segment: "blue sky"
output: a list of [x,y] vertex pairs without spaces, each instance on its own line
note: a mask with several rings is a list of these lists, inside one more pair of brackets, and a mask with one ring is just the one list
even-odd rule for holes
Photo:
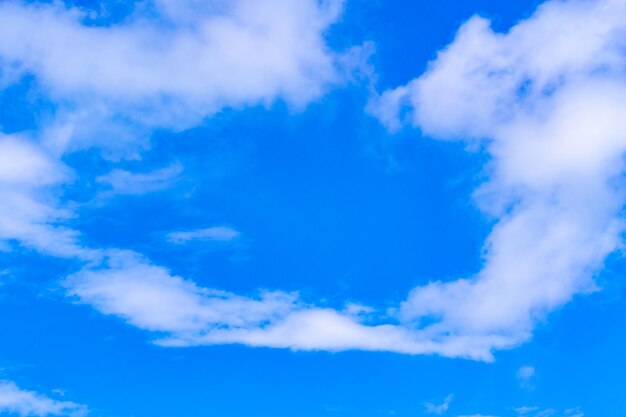
[[624,346],[623,234],[626,64],[626,7],[623,0],[388,2],[357,0],[187,0],[36,2],[10,0],[0,4],[0,416],[188,417],[319,416],[589,417],[626,416]]

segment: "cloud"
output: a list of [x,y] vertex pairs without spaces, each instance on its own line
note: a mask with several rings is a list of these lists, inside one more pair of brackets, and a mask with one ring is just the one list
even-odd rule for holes
[[449,394],[444,400],[442,404],[435,404],[429,402],[425,404],[426,413],[429,414],[441,415],[448,411],[450,405],[453,399],[453,394]]
[[583,411],[582,411],[580,407],[574,407],[576,408],[572,408],[565,410],[565,416],[568,417],[584,417],[585,415]]
[[[567,409],[561,412],[552,408],[543,409],[536,406],[524,406],[511,409],[517,417],[584,417],[584,414],[579,407]],[[460,417],[496,417],[494,416],[489,416],[481,414],[474,414],[470,415],[457,416]],[[508,412],[506,415],[510,415]]]
[[183,170],[182,164],[176,163],[153,171],[140,173],[117,169],[97,178],[95,182],[108,186],[109,190],[105,193],[108,195],[139,195],[162,190],[171,186],[176,180]]
[[226,107],[239,108],[245,106],[268,105],[281,98],[297,108],[321,96],[329,87],[340,81],[340,57],[327,47],[324,37],[329,26],[338,20],[342,9],[341,0],[239,0],[231,2],[202,2],[195,0],[172,1],[157,0],[137,3],[137,9],[119,23],[95,25],[90,17],[98,11],[75,8],[61,2],[41,2],[9,1],[0,3],[0,72],[35,76],[37,90],[57,105],[54,122],[45,128],[51,145],[62,151],[93,145],[113,149],[127,147],[158,127],[181,129],[196,125],[204,119]]
[[54,416],[77,417],[82,417],[88,414],[86,407],[72,402],[55,400],[38,393],[21,389],[10,381],[0,381],[0,414],[8,413],[18,415],[21,417],[39,417]]
[[536,412],[540,410],[540,408],[536,406],[522,406],[524,407],[519,407],[514,409],[514,410],[517,414],[521,416]]
[[[70,2],[30,2],[15,0],[0,3],[0,89],[4,89],[26,77],[33,80],[29,93],[43,96],[52,114],[37,119],[42,120],[28,136],[0,134],[0,233],[1,247],[6,250],[8,241],[16,241],[29,248],[54,256],[88,258],[95,256],[94,251],[80,246],[80,234],[62,224],[75,215],[69,202],[61,203],[61,189],[71,183],[73,172],[61,160],[69,152],[92,146],[100,147],[110,157],[140,157],[136,147],[146,144],[146,138],[157,128],[182,129],[201,123],[203,119],[227,107],[267,105],[282,98],[296,108],[314,100],[339,81],[339,56],[326,46],[325,35],[326,29],[340,18],[342,1],[244,0],[229,2],[170,1],[164,0],[138,2],[129,15],[116,22],[110,22],[98,11],[107,8],[101,3],[92,10],[73,7]],[[141,194],[168,187],[183,168],[178,163],[149,173],[135,173],[116,169],[96,180],[110,187],[108,194]]]
[[474,414],[470,415],[461,415],[457,417],[498,417],[496,416],[489,415],[477,414]]
[[[620,0],[548,2],[505,34],[494,33],[485,19],[475,17],[463,25],[453,43],[439,54],[426,73],[406,85],[384,93],[369,108],[392,130],[408,122],[434,138],[466,141],[490,155],[489,180],[474,193],[478,205],[496,222],[484,248],[483,268],[473,276],[447,282],[435,281],[414,289],[400,307],[381,314],[369,308],[348,311],[307,302],[296,293],[264,291],[244,296],[199,286],[129,251],[91,249],[81,246],[79,233],[62,225],[74,212],[58,200],[58,188],[71,180],[71,170],[60,161],[65,153],[85,146],[122,147],[158,127],[181,129],[198,123],[223,108],[267,104],[282,98],[297,107],[317,98],[338,79],[336,57],[323,41],[326,29],[338,19],[341,2],[246,0],[225,3],[164,0],[145,4],[154,8],[154,15],[138,10],[118,24],[104,25],[87,24],[85,12],[62,4],[11,2],[0,3],[0,66],[35,77],[37,88],[57,105],[54,122],[41,128],[36,141],[13,135],[0,142],[1,238],[51,255],[85,259],[84,268],[63,282],[71,298],[155,334],[158,343],[168,346],[212,345],[232,343],[299,350],[368,350],[493,360],[493,350],[511,348],[529,339],[535,323],[576,295],[597,290],[594,278],[608,255],[622,247],[624,193],[620,183],[626,141],[626,83],[623,54],[626,7]],[[140,193],[163,186],[175,176],[175,168],[141,174],[115,170],[99,180],[122,193]],[[206,229],[174,233],[174,242],[219,235]]]
[[445,282],[437,281],[415,288],[402,306],[401,316],[405,325],[424,326],[434,332],[470,337],[501,336],[511,347],[530,339],[535,323],[579,294],[598,290],[593,277],[600,273],[608,255],[622,248],[624,189],[622,182],[626,144],[626,75],[623,70],[625,63],[626,4],[620,0],[582,1],[549,1],[539,7],[536,13],[504,33],[493,32],[487,19],[475,16],[461,27],[454,41],[438,54],[425,73],[407,84],[385,92],[370,104],[369,110],[393,131],[408,123],[434,139],[463,141],[489,155],[489,162],[484,169],[489,179],[475,191],[475,200],[484,213],[496,222],[484,246],[483,267],[476,275]]
[[240,232],[227,226],[217,226],[212,227],[187,231],[172,232],[167,235],[167,238],[171,243],[182,244],[192,241],[204,241],[227,242],[237,239],[240,235]]
[[534,367],[529,365],[524,366],[520,367],[516,374],[522,388],[530,389],[534,388],[532,382],[536,375],[536,371]]
[[283,348],[295,350],[317,350],[338,351],[353,350],[386,351],[410,354],[438,354],[451,357],[468,357],[484,360],[492,359],[486,347],[499,343],[488,337],[470,339],[451,337],[442,338],[394,324],[392,318],[385,315],[376,319],[376,323],[370,323],[374,316],[369,308],[366,315],[349,308],[345,311],[313,305],[302,300],[298,294],[279,291],[260,291],[256,296],[243,296],[219,290],[201,287],[191,281],[172,274],[165,268],[151,263],[139,254],[130,251],[108,250],[102,263],[93,263],[64,280],[63,284],[69,297],[79,303],[89,305],[104,314],[116,316],[136,327],[154,333],[158,344],[171,347],[229,344],[243,344],[249,346]]
[[63,226],[62,223],[73,215],[70,209],[62,207],[52,190],[70,179],[70,170],[36,142],[19,135],[4,135],[0,133],[0,208],[0,241],[9,242],[16,241],[27,247],[48,255],[63,257],[89,258],[93,255],[92,251],[84,249],[78,242],[79,236],[77,232]]

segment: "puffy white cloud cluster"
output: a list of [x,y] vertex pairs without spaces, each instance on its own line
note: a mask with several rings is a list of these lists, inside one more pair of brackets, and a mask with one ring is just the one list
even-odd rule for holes
[[402,307],[401,316],[405,323],[419,326],[427,318],[431,324],[426,327],[442,334],[473,335],[501,335],[513,345],[529,338],[535,322],[576,295],[597,289],[593,278],[601,269],[607,256],[622,248],[624,189],[622,178],[626,145],[626,4],[622,0],[571,1],[548,1],[531,17],[519,23],[506,33],[495,33],[486,19],[474,17],[462,26],[453,43],[440,52],[424,74],[404,86],[385,92],[370,108],[392,130],[408,122],[433,138],[465,141],[489,154],[491,160],[485,168],[488,179],[476,192],[476,199],[481,208],[497,221],[484,247],[483,268],[476,275],[448,282],[437,281],[414,289]]
[[178,129],[192,126],[223,108],[267,104],[281,98],[296,107],[302,106],[321,95],[331,85],[339,82],[339,56],[326,46],[325,32],[338,18],[342,9],[342,0],[240,0],[232,2],[187,0],[175,1],[137,2],[137,10],[121,22],[103,26],[94,25],[88,18],[93,13],[61,3],[9,1],[0,3],[0,71],[5,82],[27,74],[33,76],[42,93],[57,105],[55,122],[47,127],[50,141],[60,150],[96,145],[120,150],[154,128],[162,127]]

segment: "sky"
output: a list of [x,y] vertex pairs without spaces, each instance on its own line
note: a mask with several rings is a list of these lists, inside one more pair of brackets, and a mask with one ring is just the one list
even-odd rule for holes
[[626,192],[626,3],[622,0],[555,0],[541,1],[217,0],[0,0],[0,415],[26,417],[297,417],[626,417],[626,362],[620,359],[626,346],[626,265],[623,260]]

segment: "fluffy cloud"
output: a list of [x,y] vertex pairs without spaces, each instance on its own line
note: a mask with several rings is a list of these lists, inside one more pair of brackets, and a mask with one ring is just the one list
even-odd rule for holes
[[314,0],[240,0],[232,2],[213,2],[156,0],[152,2],[138,2],[136,11],[117,24],[96,25],[88,19],[94,13],[61,3],[11,1],[0,3],[0,73],[11,79],[27,74],[33,75],[40,90],[58,106],[54,123],[48,127],[50,140],[60,150],[96,144],[108,148],[122,147],[155,127],[184,128],[199,123],[204,118],[224,108],[271,103],[282,98],[297,108],[320,96],[328,86],[339,81],[338,58],[326,45],[324,37],[326,29],[337,20],[342,8],[341,0],[318,1]]
[[623,155],[626,150],[626,84],[625,63],[626,4],[620,0],[582,1],[548,1],[531,17],[519,23],[506,33],[495,33],[486,19],[476,16],[462,26],[452,44],[440,52],[424,74],[404,86],[386,92],[369,107],[390,129],[399,129],[405,122],[414,125],[433,138],[465,141],[489,154],[491,162],[484,168],[490,179],[475,192],[477,204],[496,221],[484,248],[483,268],[474,276],[447,282],[436,281],[414,289],[402,307],[401,316],[405,324],[419,326],[427,319],[426,328],[436,332],[476,337],[499,335],[514,345],[528,339],[536,322],[580,293],[597,290],[593,277],[600,272],[607,256],[622,247],[624,190],[620,177],[624,171]]
[[17,415],[21,417],[41,417],[54,416],[77,417],[82,417],[87,415],[87,407],[67,401],[58,401],[35,392],[21,389],[12,382],[8,381],[0,381],[0,414],[6,414]]
[[71,171],[37,143],[25,137],[17,135],[0,135],[0,209],[0,241],[10,242],[16,241],[27,247],[49,255],[64,257],[90,258],[93,254],[79,245],[77,232],[62,226],[63,221],[72,216],[71,210],[62,208],[53,191],[54,187],[68,180]]
[[90,264],[63,282],[69,296],[80,303],[89,305],[104,314],[120,317],[128,323],[157,335],[156,343],[164,346],[179,347],[199,345],[242,344],[250,346],[284,348],[295,350],[320,350],[337,351],[352,350],[387,351],[411,354],[439,354],[452,357],[468,357],[484,360],[491,359],[489,348],[500,343],[496,338],[441,337],[385,322],[393,322],[393,318],[385,316],[373,318],[370,309],[355,310],[349,306],[344,310],[316,306],[302,300],[298,294],[278,291],[263,291],[254,297],[243,296],[218,290],[201,287],[190,281],[172,274],[165,268],[154,265],[142,256],[130,251],[106,251],[103,262]]

